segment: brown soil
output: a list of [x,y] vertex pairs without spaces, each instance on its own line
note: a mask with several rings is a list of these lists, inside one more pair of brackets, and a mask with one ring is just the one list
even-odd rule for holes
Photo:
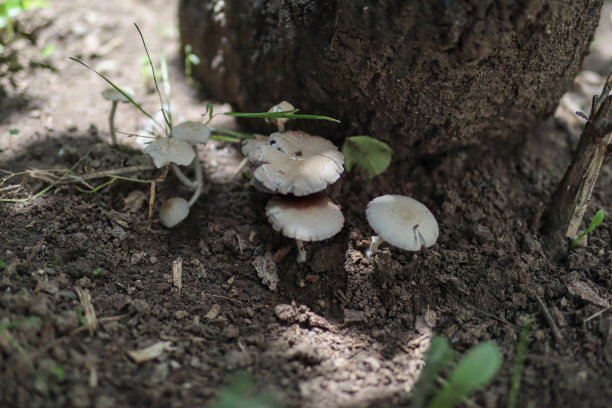
[[[0,257],[6,265],[0,269],[0,406],[17,407],[203,406],[221,391],[237,369],[252,373],[258,385],[286,407],[368,407],[408,405],[410,389],[418,377],[431,334],[444,335],[459,354],[480,341],[493,339],[503,352],[504,363],[493,383],[470,398],[474,406],[506,406],[520,328],[527,316],[534,316],[517,406],[559,407],[566,406],[608,407],[612,398],[612,317],[609,310],[585,322],[612,301],[612,231],[607,220],[589,236],[588,246],[571,251],[562,263],[552,263],[542,253],[538,221],[545,204],[568,163],[572,146],[577,140],[573,103],[588,112],[588,94],[598,92],[611,61],[610,41],[596,41],[596,49],[584,67],[596,70],[579,74],[575,92],[567,95],[556,117],[538,127],[525,145],[474,148],[411,162],[395,162],[385,175],[369,181],[358,172],[347,174],[329,192],[345,213],[346,227],[334,239],[306,245],[309,262],[296,266],[294,244],[273,231],[263,213],[268,197],[254,190],[243,175],[232,177],[242,157],[235,147],[214,141],[200,150],[211,190],[197,202],[187,220],[172,230],[163,229],[155,215],[150,229],[147,214],[149,185],[120,180],[90,195],[69,184],[60,185],[32,201],[0,204]],[[134,88],[148,110],[156,110],[157,99],[142,82],[137,58],[144,54],[132,21],[138,22],[155,57],[162,47],[170,59],[175,113],[196,121],[206,104],[183,78],[176,31],[175,2],[126,0],[92,4],[83,0],[54,0],[51,8],[35,14],[30,24],[48,23],[39,30],[38,45],[57,45],[48,62],[53,69],[27,68],[15,74],[17,89],[8,86],[0,120],[0,170],[9,171],[67,169],[83,158],[74,171],[79,174],[150,163],[135,149],[136,141],[121,135],[122,151],[108,147],[107,104],[99,95],[105,83],[66,57],[79,56],[117,81]],[[407,194],[424,202],[438,218],[441,232],[437,245],[415,255],[387,246],[376,258],[376,268],[360,254],[372,234],[363,214],[368,200],[383,193]],[[39,175],[13,177],[0,186],[2,198],[21,197],[49,185]],[[612,202],[612,171],[603,168],[587,217]],[[166,198],[190,194],[172,175],[158,184],[154,215]],[[118,129],[137,133],[143,118],[132,108],[120,106],[117,119]],[[263,284],[253,264],[276,263],[280,280],[275,292]],[[162,342],[158,356],[139,363],[131,352]],[[98,321],[97,329],[84,325],[87,292]],[[24,43],[20,58],[39,59],[40,50]],[[605,8],[601,35],[610,37],[609,6]],[[130,176],[149,180],[161,175],[158,171],[144,170]],[[181,285],[173,275],[173,266],[182,262]],[[218,121],[217,126],[236,126],[232,121]],[[20,129],[19,135],[9,135],[9,129]],[[545,312],[559,329],[555,333]]]

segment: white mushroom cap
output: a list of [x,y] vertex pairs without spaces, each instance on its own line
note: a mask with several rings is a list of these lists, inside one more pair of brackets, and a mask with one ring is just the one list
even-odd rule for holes
[[175,163],[181,165],[189,165],[195,157],[195,153],[192,147],[188,142],[174,138],[164,138],[166,137],[153,140],[143,151],[152,158],[157,168],[160,168],[171,163]]
[[254,134],[254,138],[248,139],[243,140],[242,144],[242,148],[241,150],[243,154],[243,155],[248,157],[250,151],[254,148],[260,143],[268,141],[268,137],[263,135],[258,134]]
[[439,234],[438,224],[433,214],[425,205],[409,197],[401,195],[385,195],[376,198],[369,203],[366,210],[367,219],[370,225],[382,239],[399,248],[412,251],[418,251],[423,247],[429,247],[435,244]]
[[159,213],[161,224],[167,228],[171,228],[175,226],[182,221],[188,216],[189,212],[189,207],[188,203],[185,199],[178,197],[173,197],[163,203]]
[[[282,101],[268,110],[268,112],[282,112],[294,110],[296,108],[292,104],[286,101]],[[266,118],[265,121],[269,123],[274,124],[278,126],[283,126],[290,118]]]
[[202,144],[206,144],[210,137],[210,129],[203,124],[198,122],[187,121],[173,127],[172,132],[173,137],[177,139],[186,141],[192,144],[200,143]]
[[257,167],[253,173],[253,177],[267,188],[281,194],[293,194],[297,196],[309,195],[323,190],[338,179],[343,171],[344,157],[334,144],[324,138],[299,131],[288,131],[270,135],[267,142],[259,143],[248,152],[248,160],[253,166]]
[[340,231],[344,223],[344,218],[338,206],[333,203],[325,194],[315,194],[305,197],[273,197],[266,206],[266,214],[274,230],[281,232],[284,236],[303,241],[318,241],[332,237]]
[[[101,92],[102,96],[107,100],[119,102],[130,102],[127,98],[113,87],[110,87]],[[134,95],[133,90],[127,87],[122,88],[122,90],[133,99]]]

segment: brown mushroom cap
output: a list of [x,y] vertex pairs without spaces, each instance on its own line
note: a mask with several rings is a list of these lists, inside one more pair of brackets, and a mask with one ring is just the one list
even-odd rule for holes
[[192,144],[200,143],[202,144],[206,144],[210,137],[210,129],[203,124],[198,122],[187,121],[173,127],[172,132],[173,137],[177,139],[186,141]]
[[259,143],[248,152],[248,160],[256,168],[252,176],[264,186],[270,190],[282,194],[293,194],[297,196],[304,196],[324,190],[328,185],[337,181],[343,171],[344,158],[342,154],[333,143],[326,139],[300,131],[289,131],[281,133],[272,133],[266,142]]
[[401,195],[385,195],[376,198],[369,203],[366,210],[367,219],[370,225],[383,240],[402,249],[413,251],[418,251],[423,247],[429,247],[435,244],[439,234],[438,224],[433,214],[425,205],[409,197]]
[[273,197],[266,206],[266,213],[273,228],[287,237],[305,241],[318,241],[332,237],[340,231],[344,223],[344,218],[338,206],[333,203],[325,194],[315,194],[305,197]]

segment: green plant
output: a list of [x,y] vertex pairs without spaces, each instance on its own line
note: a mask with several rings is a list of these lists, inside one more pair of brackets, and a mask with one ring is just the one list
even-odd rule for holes
[[531,330],[531,326],[533,322],[533,317],[529,316],[526,320],[522,328],[517,348],[513,373],[511,379],[511,383],[508,400],[508,408],[515,408],[516,406],[524,362],[527,345],[528,337]]
[[590,226],[584,231],[575,238],[571,243],[570,248],[575,248],[586,235],[590,233],[598,226],[603,222],[604,218],[604,211],[601,209],[596,212],[596,213],[592,219]]
[[49,2],[41,0],[4,0],[0,5],[0,29],[4,29],[3,45],[7,43],[14,37],[14,30],[15,20],[18,15],[25,11],[37,8],[44,8],[49,6]]
[[351,171],[355,165],[359,165],[370,179],[384,172],[388,167],[391,161],[392,152],[390,147],[385,143],[369,136],[362,135],[362,136],[347,137],[341,149],[345,159],[345,164],[347,171]]
[[185,76],[190,79],[192,75],[192,67],[200,64],[200,59],[197,55],[193,53],[191,44],[187,44],[185,47],[185,58],[184,62],[185,68]]
[[211,404],[209,408],[278,408],[279,406],[269,395],[257,389],[253,376],[245,373],[237,373],[232,376],[228,383]]
[[[446,408],[455,406],[458,402],[466,398],[475,391],[491,381],[499,369],[502,359],[498,348],[493,342],[487,341],[479,344],[468,350],[452,369],[445,380],[440,380],[442,385],[435,394],[436,382],[444,372],[448,370],[454,358],[453,352],[445,338],[434,337],[426,356],[426,364],[414,389],[412,397],[412,407]],[[429,403],[425,405],[426,399],[430,399]]]

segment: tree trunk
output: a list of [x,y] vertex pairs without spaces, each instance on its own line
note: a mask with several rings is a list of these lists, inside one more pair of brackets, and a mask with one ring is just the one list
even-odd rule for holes
[[599,19],[602,0],[553,1],[539,0],[437,0],[422,2],[403,0],[181,0],[179,12],[182,43],[191,45],[202,62],[192,71],[210,97],[231,103],[238,111],[261,112],[282,100],[288,100],[304,113],[329,115],[342,120],[341,126],[324,123],[297,123],[293,126],[326,136],[368,134],[391,143],[397,156],[405,156],[408,152],[433,153],[492,139],[518,140],[545,116],[551,114],[577,72]]

